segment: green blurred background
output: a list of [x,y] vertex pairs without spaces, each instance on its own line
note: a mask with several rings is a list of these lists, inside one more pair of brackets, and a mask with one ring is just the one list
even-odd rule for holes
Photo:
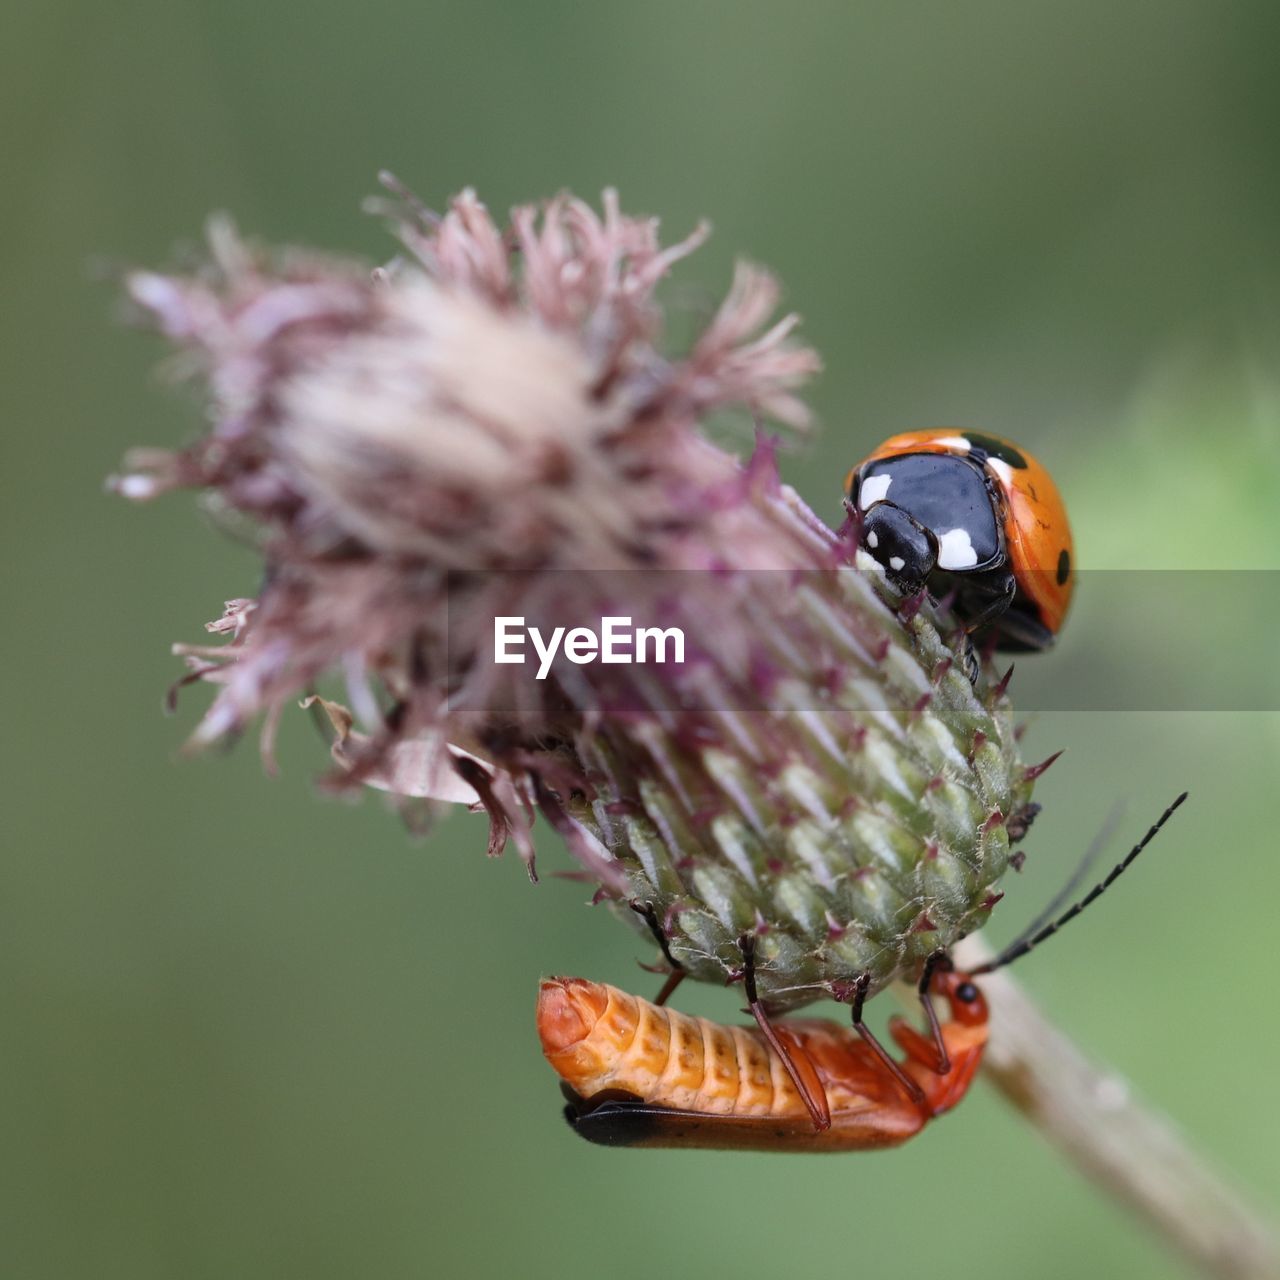
[[[829,367],[811,395],[825,432],[784,462],[789,480],[833,517],[844,469],[888,432],[941,422],[982,426],[1022,440],[1052,466],[1073,510],[1084,568],[1280,568],[1280,76],[1280,10],[1260,3],[627,3],[314,3],[50,0],[5,8],[0,83],[8,158],[0,204],[5,646],[0,944],[0,1275],[20,1277],[306,1277],[767,1275],[825,1271],[962,1277],[1168,1276],[1178,1264],[979,1085],[961,1109],[898,1153],[822,1158],[596,1150],[571,1137],[532,1031],[535,979],[554,970],[646,987],[649,950],[564,880],[529,887],[516,859],[484,859],[482,820],[461,815],[415,843],[376,798],[351,806],[313,794],[322,752],[301,717],[284,732],[281,778],[263,777],[253,747],[192,762],[176,753],[206,695],[192,691],[176,722],[160,717],[172,639],[198,639],[224,598],[255,591],[256,565],[177,496],[140,511],[101,492],[126,447],[187,440],[201,420],[194,400],[155,385],[160,345],[117,324],[115,290],[94,279],[96,261],[160,264],[219,207],[260,235],[388,257],[385,232],[357,207],[389,166],[434,203],[470,184],[496,209],[568,187],[588,196],[617,184],[626,208],[660,213],[671,236],[709,215],[718,233],[669,294],[700,305],[722,291],[737,253],[775,266]],[[1269,1088],[1275,1081],[1276,713],[1041,713],[1030,730],[1030,756],[1071,748],[1037,792],[1047,807],[993,929],[1006,938],[1052,893],[1116,800],[1128,800],[1125,845],[1181,787],[1193,800],[1132,879],[1023,969],[1024,979],[1083,1045],[1115,1064],[1260,1200],[1275,1202],[1280,1156]],[[1203,664],[1272,666],[1274,637],[1242,634],[1231,616],[1150,616],[1090,608],[1087,582],[1057,661],[1150,638]],[[729,992],[697,991],[684,1006],[732,1017]],[[569,865],[547,841],[544,866]]]

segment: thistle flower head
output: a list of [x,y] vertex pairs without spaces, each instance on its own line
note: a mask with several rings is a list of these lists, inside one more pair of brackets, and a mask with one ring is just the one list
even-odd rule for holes
[[[990,910],[1031,785],[1017,758],[1004,691],[970,683],[928,605],[899,601],[778,478],[772,443],[762,437],[745,465],[709,440],[700,425],[719,409],[797,429],[807,416],[794,391],[818,363],[792,336],[794,316],[771,324],[778,288],[763,270],[741,266],[721,308],[686,352],[666,351],[654,286],[707,232],[663,248],[654,221],[624,216],[609,192],[601,214],[568,197],[515,211],[503,228],[466,192],[439,219],[406,198],[395,211],[405,255],[383,270],[298,252],[268,256],[215,224],[207,270],[188,277],[135,273],[128,288],[209,388],[213,429],[185,450],[134,454],[115,487],[138,500],[175,487],[200,488],[258,529],[267,573],[258,599],[232,601],[214,629],[223,643],[181,647],[195,679],[218,687],[195,740],[209,743],[264,715],[267,735],[284,708],[335,672],[346,683],[343,701],[314,701],[332,726],[339,785],[375,785],[403,797],[466,801],[488,812],[492,853],[512,839],[531,865],[534,813],[549,821],[610,900],[648,903],[674,957],[698,977],[723,981],[740,968],[739,935],[756,934],[761,994],[781,1005],[844,992],[860,973],[881,985],[980,924]],[[571,632],[602,634],[620,618],[685,644],[649,664],[580,661]],[[562,641],[545,662],[503,663],[496,647],[501,618]]]

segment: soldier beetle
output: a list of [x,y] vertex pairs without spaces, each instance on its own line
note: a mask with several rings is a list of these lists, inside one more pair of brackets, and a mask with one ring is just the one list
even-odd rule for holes
[[[904,1142],[963,1098],[977,1072],[988,1037],[988,1007],[974,979],[1008,965],[1039,946],[1105,892],[1146,847],[1186,798],[1183,792],[1120,863],[1088,893],[1049,924],[1040,919],[990,961],[967,973],[956,970],[946,952],[937,952],[924,966],[918,988],[931,1034],[922,1034],[898,1016],[889,1021],[890,1034],[904,1056],[896,1061],[861,1020],[866,983],[855,983],[851,991],[852,1027],[817,1018],[772,1021],[755,993],[752,939],[743,937],[744,983],[755,1026],[727,1026],[682,1014],[609,986],[578,978],[550,978],[541,983],[536,1020],[544,1054],[561,1078],[569,1124],[584,1138],[602,1145],[831,1152],[889,1147]],[[940,1023],[931,1002],[935,996],[945,1002],[949,1019]]]

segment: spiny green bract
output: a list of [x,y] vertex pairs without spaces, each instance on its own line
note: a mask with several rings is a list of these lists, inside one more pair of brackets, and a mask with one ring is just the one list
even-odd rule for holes
[[915,976],[927,956],[982,926],[1000,895],[997,886],[1010,861],[1010,825],[1021,836],[1033,783],[1018,755],[1008,698],[983,675],[976,688],[924,609],[905,619],[889,610],[871,576],[848,566],[805,585],[799,607],[838,648],[839,663],[821,691],[800,678],[779,680],[760,707],[739,716],[784,726],[788,757],[753,765],[737,744],[652,740],[664,732],[651,722],[639,734],[663,769],[643,771],[599,748],[599,774],[635,782],[623,792],[600,787],[593,803],[574,810],[626,869],[631,902],[618,905],[622,915],[648,933],[637,907],[649,906],[673,957],[692,977],[722,984],[742,975],[741,936],[754,933],[758,990],[773,1007],[790,1007],[824,996],[847,998],[859,975],[870,974],[872,992],[901,976]]

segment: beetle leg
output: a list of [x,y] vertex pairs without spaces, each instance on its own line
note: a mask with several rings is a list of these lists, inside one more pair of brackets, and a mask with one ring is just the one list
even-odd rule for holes
[[1028,802],[1010,814],[1006,820],[1006,829],[1010,844],[1015,844],[1024,839],[1035,818],[1041,810],[1042,806],[1036,803]]
[[871,973],[863,973],[858,978],[854,988],[852,1004],[852,1025],[863,1040],[908,1094],[914,1104],[923,1108],[928,1104],[923,1090],[904,1070],[900,1064],[893,1058],[862,1019],[863,1008],[871,980]]
[[743,979],[749,1010],[769,1045],[778,1056],[810,1114],[815,1130],[820,1132],[829,1128],[831,1123],[830,1111],[825,1089],[809,1057],[800,1046],[789,1044],[774,1027],[757,992],[755,978],[755,935],[745,934],[737,940],[743,959]]
[[938,1075],[947,1075],[951,1068],[950,1058],[930,992],[930,987],[934,974],[941,967],[950,968],[950,958],[945,950],[939,949],[930,954],[925,963],[918,986],[919,996],[933,1040],[937,1056],[937,1066],[933,1068]]
[[970,634],[978,632],[988,625],[996,623],[1009,608],[1016,596],[1017,584],[1013,573],[1007,569],[1002,572],[993,571],[968,584],[967,600],[980,605],[976,612],[971,613],[965,624],[965,631]]
[[1008,651],[1021,651],[1041,652],[1053,646],[1055,638],[1054,633],[1028,611],[1018,608],[1010,608],[1001,618],[996,628],[999,634],[1000,647]]
[[679,986],[687,975],[687,971],[673,955],[670,949],[668,940],[659,923],[654,905],[650,902],[633,899],[628,902],[629,907],[644,919],[660,949],[668,966],[667,978],[653,1003],[657,1006],[663,1006]]
[[908,1058],[932,1070],[936,1061],[936,1050],[931,1039],[920,1032],[905,1018],[895,1015],[889,1019],[890,1034]]
[[[971,683],[976,685],[983,662],[988,659],[996,643],[1004,637],[1004,623],[1010,616],[1010,607],[1016,597],[1017,583],[1013,573],[1007,569],[985,572],[953,587],[952,596],[961,599],[961,612],[967,619],[960,628],[955,644],[960,662]],[[983,652],[980,656],[972,639],[983,632]]]
[[687,970],[678,967],[670,972],[653,1002],[657,1006],[663,1006],[684,980],[687,975]]

